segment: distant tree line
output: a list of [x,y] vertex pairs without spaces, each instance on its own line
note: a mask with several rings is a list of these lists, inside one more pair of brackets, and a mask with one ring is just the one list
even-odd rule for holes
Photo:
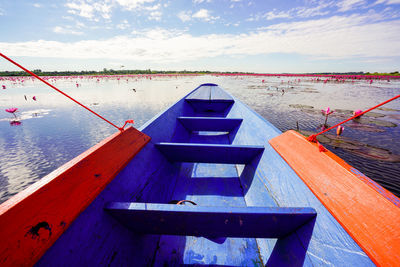
[[[200,71],[189,71],[185,70],[181,71],[161,71],[148,69],[146,70],[117,70],[104,68],[102,71],[43,71],[39,69],[33,70],[32,72],[39,76],[61,76],[84,75],[126,75],[133,74],[131,75],[140,74],[201,74],[222,73],[240,73],[238,72],[222,72]],[[23,71],[1,71],[0,76],[29,76],[29,74]]]
[[[185,70],[179,71],[163,71],[147,69],[148,70],[117,70],[104,68],[102,71],[43,71],[39,69],[33,70],[34,73],[39,76],[58,76],[93,75],[123,75],[154,74],[255,74],[248,72],[223,72],[201,71],[189,71]],[[400,74],[398,70],[394,72],[386,73],[380,73],[376,72],[372,73],[368,72],[334,72],[312,73],[302,73],[305,74],[334,75],[378,75],[399,76]],[[29,74],[23,71],[0,71],[0,76],[29,76]]]

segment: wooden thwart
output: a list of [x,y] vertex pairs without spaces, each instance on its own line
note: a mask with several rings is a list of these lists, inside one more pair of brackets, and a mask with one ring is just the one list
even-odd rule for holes
[[335,160],[336,157],[330,156],[331,152],[321,153],[314,143],[308,142],[305,137],[294,131],[288,131],[268,141],[271,145],[293,169],[310,189],[374,262],[381,266],[397,266],[400,261],[400,209],[385,197],[379,193],[372,187],[358,178],[355,174],[348,170],[346,162]]
[[219,131],[223,132],[224,131],[229,132],[239,127],[243,120],[243,119],[239,118],[209,117],[178,117],[178,121],[189,131]]
[[242,237],[265,238],[282,238],[292,233],[300,227],[316,217],[316,211],[312,208],[253,207],[232,207],[198,206],[146,203],[112,202],[107,205],[105,209],[122,224],[136,232],[144,234],[159,234],[193,236],[222,237]]
[[166,156],[169,161],[184,162],[213,163],[240,164],[245,164],[249,163],[258,155],[264,151],[264,147],[262,146],[227,145],[183,143],[157,143],[156,147]]

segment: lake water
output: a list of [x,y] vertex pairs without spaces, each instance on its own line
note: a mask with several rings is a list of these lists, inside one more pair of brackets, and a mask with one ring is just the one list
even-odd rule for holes
[[[332,110],[336,110],[328,119],[328,124],[332,125],[349,117],[352,110],[360,109],[364,110],[399,94],[400,80],[366,82],[364,81],[329,82],[317,81],[311,77],[306,78],[234,76],[205,76],[136,77],[89,77],[49,78],[48,81],[121,127],[126,119],[134,119],[137,128],[188,93],[202,83],[210,82],[218,84],[255,110],[282,131],[298,128],[305,133],[317,132],[325,120],[320,110],[329,106]],[[18,80],[0,79],[0,203],[4,201],[70,160],[117,130],[39,81],[26,77]],[[400,195],[400,125],[400,100],[397,99],[357,121],[346,123],[343,135],[337,138],[334,131],[320,139],[324,145],[359,170],[395,194]],[[17,123],[12,114],[4,111],[17,106]],[[7,88],[1,90],[3,84]]]

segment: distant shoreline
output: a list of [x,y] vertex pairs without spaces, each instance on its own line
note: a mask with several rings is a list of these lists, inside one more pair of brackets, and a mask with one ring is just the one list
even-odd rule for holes
[[[33,70],[34,73],[39,76],[79,76],[120,75],[191,75],[230,75],[234,76],[238,75],[259,76],[294,76],[298,77],[305,76],[320,76],[324,77],[329,76],[340,76],[365,78],[382,77],[400,78],[400,74],[398,71],[389,73],[349,72],[338,73],[336,72],[307,73],[262,73],[240,72],[222,72],[200,71],[153,71],[149,69],[147,70],[121,70],[105,69],[102,71],[49,71]],[[29,74],[23,71],[0,71],[0,77],[30,76]]]

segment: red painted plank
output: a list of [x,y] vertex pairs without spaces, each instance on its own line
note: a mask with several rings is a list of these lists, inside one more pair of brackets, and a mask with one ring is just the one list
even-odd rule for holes
[[316,144],[307,141],[304,136],[294,131],[288,131],[270,140],[271,146],[280,154],[324,205],[360,246],[377,266],[397,266],[400,261],[400,208],[391,199],[386,197],[391,193],[381,194],[371,183],[366,183],[342,160],[330,152],[320,153]]
[[116,133],[59,168],[7,201],[0,205],[0,266],[29,266],[35,264],[46,251],[79,215],[146,144],[150,141],[150,137],[131,127],[124,131]]

